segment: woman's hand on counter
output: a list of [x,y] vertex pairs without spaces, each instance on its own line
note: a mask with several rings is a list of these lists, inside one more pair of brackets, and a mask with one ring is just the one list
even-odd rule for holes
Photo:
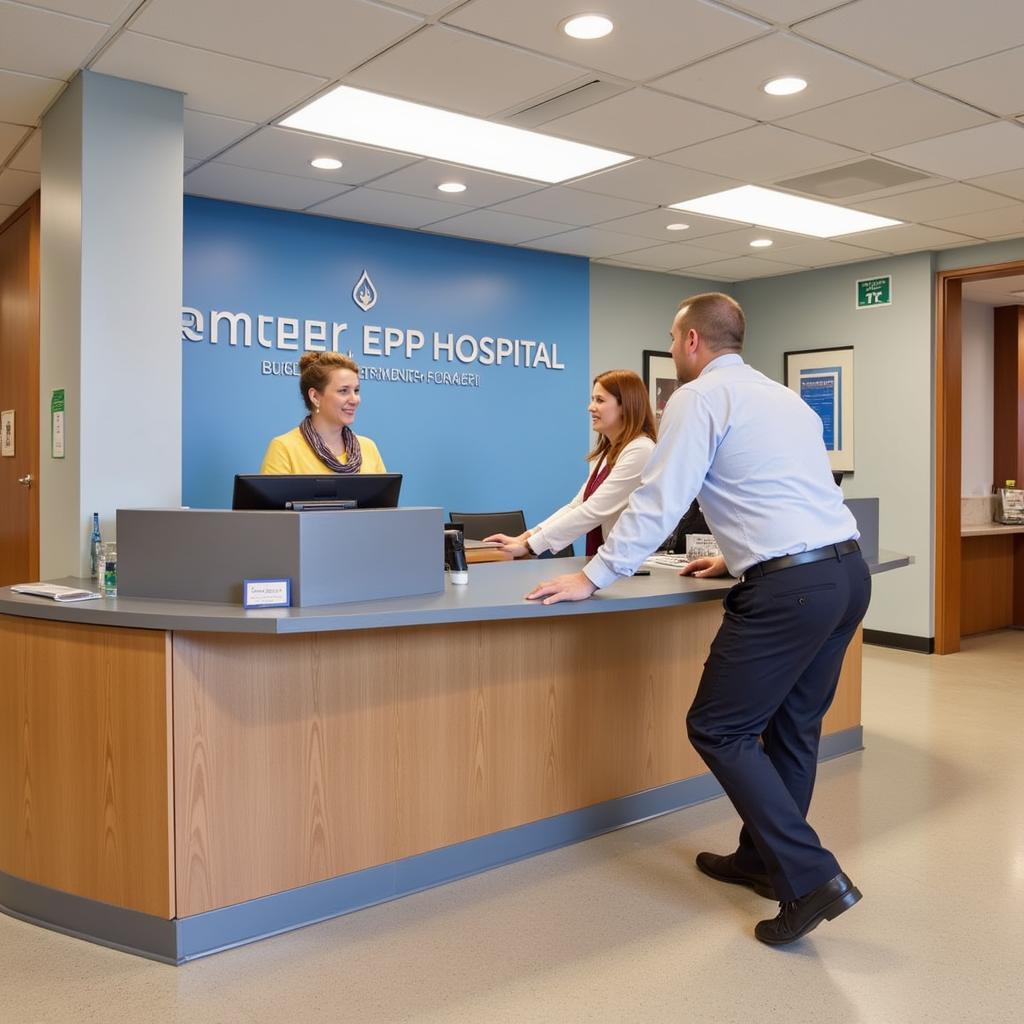
[[529,531],[514,537],[503,534],[495,534],[484,538],[484,543],[491,542],[499,544],[502,550],[516,558],[532,556],[533,552],[527,544],[527,539],[530,535]]
[[538,600],[543,598],[543,604],[549,605],[565,601],[579,601],[587,599],[593,595],[597,588],[591,580],[582,572],[562,575],[541,583],[532,591],[526,595],[526,600]]

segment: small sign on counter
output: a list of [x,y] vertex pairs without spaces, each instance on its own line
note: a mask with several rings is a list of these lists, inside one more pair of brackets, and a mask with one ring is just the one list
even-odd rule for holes
[[243,580],[243,608],[259,608],[288,607],[291,603],[291,579],[249,579]]

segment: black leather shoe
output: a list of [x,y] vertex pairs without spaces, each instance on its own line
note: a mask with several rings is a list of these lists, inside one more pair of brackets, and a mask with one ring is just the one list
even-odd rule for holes
[[718,881],[746,886],[753,889],[760,896],[773,901],[777,898],[767,874],[746,872],[736,867],[734,863],[735,854],[719,855],[708,852],[700,852],[696,858],[696,866],[705,874]]
[[845,873],[840,873],[828,882],[796,900],[781,902],[779,915],[774,919],[760,921],[755,927],[755,937],[766,944],[782,945],[795,941],[811,931],[825,920],[832,920],[853,906],[861,899],[862,895]]

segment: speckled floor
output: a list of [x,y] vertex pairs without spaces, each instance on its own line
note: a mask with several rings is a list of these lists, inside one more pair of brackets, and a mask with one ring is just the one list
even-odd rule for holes
[[730,849],[738,825],[724,798],[461,882],[174,969],[67,938],[0,916],[0,1020],[5,1024],[65,1022],[438,1022],[829,1022],[999,1024],[1024,1018],[1024,631],[969,639],[960,655],[937,658],[865,647],[865,751],[823,765],[811,818],[866,897],[855,909],[787,950],[770,950],[752,939],[751,928],[775,906],[746,890],[715,884],[692,867],[696,851]]

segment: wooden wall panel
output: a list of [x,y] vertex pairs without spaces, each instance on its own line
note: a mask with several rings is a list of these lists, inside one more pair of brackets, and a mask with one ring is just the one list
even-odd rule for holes
[[174,914],[170,731],[170,635],[160,631],[76,625],[0,615],[0,871],[70,893],[170,919]]
[[1014,576],[1014,534],[1000,536],[978,536],[962,538],[961,635],[966,636],[1008,627],[1013,620]]
[[[703,773],[704,766],[686,740],[684,719],[722,611],[718,602],[619,615],[577,616],[284,637],[176,633],[173,640],[178,914],[187,916],[401,858]],[[858,635],[828,725],[830,731],[860,724],[860,639]]]

